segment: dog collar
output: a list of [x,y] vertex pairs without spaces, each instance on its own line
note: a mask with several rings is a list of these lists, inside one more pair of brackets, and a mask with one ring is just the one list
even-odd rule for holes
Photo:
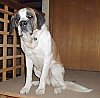
[[34,37],[33,40],[36,41],[37,39],[38,38]]

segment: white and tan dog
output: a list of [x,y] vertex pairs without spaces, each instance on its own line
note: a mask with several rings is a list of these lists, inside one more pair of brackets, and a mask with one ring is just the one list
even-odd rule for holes
[[[56,46],[52,38],[51,37],[50,33],[48,30],[46,24],[45,26],[45,21],[44,16],[37,11],[33,9],[29,8],[24,8],[22,9],[21,9],[12,16],[11,21],[11,26],[10,24],[11,31],[9,32],[12,32],[14,28],[18,27],[18,31],[21,41],[21,47],[25,54],[26,60],[27,73],[25,86],[20,90],[21,95],[22,94],[27,93],[29,92],[32,85],[39,85],[36,91],[36,95],[37,94],[41,95],[45,93],[45,85],[48,84],[50,85],[51,84],[55,87],[54,92],[56,94],[61,92],[61,90],[65,90],[67,86],[70,90],[71,89],[81,92],[88,92],[92,90],[90,89],[88,89],[81,86],[73,83],[71,82],[65,82],[63,78],[64,78],[64,73],[65,71],[62,63],[61,62]],[[37,77],[40,78],[40,81],[33,81],[32,83],[32,70],[34,66],[34,72]],[[74,88],[69,87],[68,84],[71,85],[69,84],[73,85]]]

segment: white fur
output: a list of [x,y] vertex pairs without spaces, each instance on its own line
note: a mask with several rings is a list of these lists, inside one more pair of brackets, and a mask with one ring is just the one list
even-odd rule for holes
[[22,20],[27,20],[28,18],[26,16],[27,9],[25,8],[22,9],[18,11],[20,12],[18,12],[20,16],[21,16],[19,21]]
[[[56,94],[60,93],[62,89],[63,90],[67,88],[66,84],[63,79],[64,75],[64,68],[61,62],[57,62],[55,58],[54,60],[54,52],[51,50],[54,48],[52,42],[53,41],[51,37],[50,32],[48,30],[46,25],[44,24],[41,29],[42,30],[34,30],[33,35],[31,35],[27,33],[23,33],[23,36],[21,38],[21,46],[23,51],[24,51],[26,59],[26,63],[27,71],[26,81],[25,85],[20,91],[21,94],[27,93],[29,92],[32,85],[39,85],[36,91],[36,95],[37,94],[41,95],[45,93],[45,86],[46,84],[50,85],[51,84],[55,87],[54,92]],[[21,17],[20,21],[24,19],[28,19],[26,17],[26,9],[23,9],[19,11],[19,14]],[[40,81],[33,81],[32,83],[32,74],[33,64],[34,66],[34,72],[37,77],[40,78]],[[20,36],[20,26],[18,26],[19,34]],[[34,37],[38,39],[34,41],[33,39]]]
[[[53,55],[51,50],[52,48],[51,39],[52,41],[51,36],[48,30],[47,29],[46,25],[44,24],[42,27],[42,29],[37,31],[36,35],[34,36],[38,39],[37,40],[35,43],[34,41],[30,46],[30,43],[23,41],[23,36],[21,39],[21,46],[25,54],[26,58],[27,74],[26,83],[25,85],[20,92],[21,94],[26,93],[28,93],[32,84],[34,85],[38,85],[38,83],[39,83],[39,86],[37,90],[36,89],[36,94],[40,94],[40,95],[44,94],[45,90],[45,83],[50,84],[50,80],[52,84],[52,85],[56,87],[58,87],[62,85],[64,86],[64,83],[62,74],[64,71],[64,67],[63,69],[62,65],[58,64],[56,68],[56,63],[55,65],[53,64],[54,60],[52,58]],[[37,77],[38,76],[40,79],[40,84],[39,82],[34,82],[36,83],[32,82],[32,66],[34,63],[34,71]],[[53,75],[48,79],[49,69],[52,74],[58,74],[57,78],[59,77],[60,77],[58,83]],[[34,47],[36,43],[37,42],[38,43],[37,47],[34,48]],[[61,78],[59,75],[59,73],[61,73]],[[57,91],[59,90],[55,91],[57,93],[60,91]],[[59,82],[60,80],[61,82],[60,84]],[[53,71],[55,72],[52,72]],[[26,89],[27,88],[29,89]]]

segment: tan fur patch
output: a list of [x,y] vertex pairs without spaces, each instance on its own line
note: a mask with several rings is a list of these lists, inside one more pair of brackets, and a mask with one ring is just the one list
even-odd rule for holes
[[37,18],[34,10],[30,8],[28,9],[30,10],[34,17],[34,30],[38,29],[37,28]]

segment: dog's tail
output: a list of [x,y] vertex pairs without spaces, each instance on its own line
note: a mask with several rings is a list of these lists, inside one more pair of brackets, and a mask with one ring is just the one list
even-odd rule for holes
[[67,88],[68,89],[79,92],[89,92],[93,90],[94,89],[89,89],[85,87],[80,85],[73,82],[65,81],[65,84]]

